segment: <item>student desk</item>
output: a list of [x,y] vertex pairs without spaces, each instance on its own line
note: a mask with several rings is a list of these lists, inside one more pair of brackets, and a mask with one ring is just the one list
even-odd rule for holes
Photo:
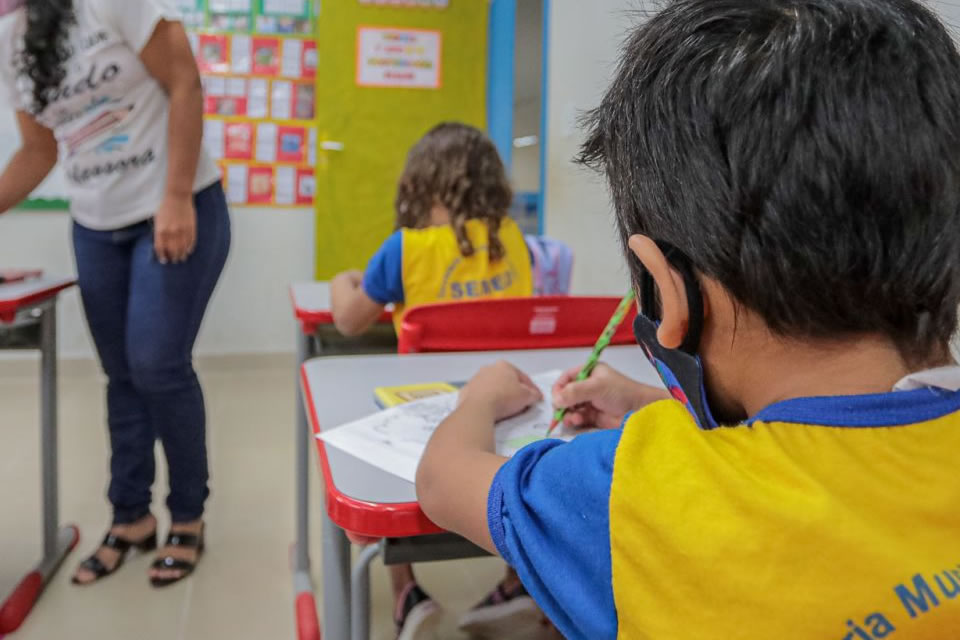
[[[326,638],[361,640],[369,638],[369,563],[382,551],[386,565],[474,557],[484,552],[461,538],[445,533],[426,518],[417,503],[414,485],[316,440],[325,487],[326,511],[324,518],[324,630]],[[309,418],[315,432],[333,428],[376,411],[373,388],[419,382],[467,380],[482,366],[504,358],[531,374],[583,364],[591,349],[559,350],[395,355],[319,358],[303,364],[301,378]],[[609,347],[602,360],[638,380],[662,386],[638,347]],[[351,571],[350,545],[344,532],[359,537],[383,538],[382,543],[365,548]]]
[[[330,356],[396,352],[397,345],[390,312],[386,312],[374,328],[365,335],[355,338],[345,338],[334,328],[331,311],[329,282],[310,282],[294,284],[290,289],[290,297],[296,322],[297,375],[301,364],[310,358]],[[299,640],[319,640],[320,632],[312,580],[310,575],[309,512],[309,460],[312,436],[305,412],[301,389],[298,383],[296,392],[295,459],[296,508],[296,540],[293,547],[293,567],[297,636]],[[334,528],[329,533],[325,527],[323,535],[324,545],[328,539],[342,534],[341,530]],[[344,631],[342,635],[327,632],[326,638],[347,638],[348,632]]]
[[75,526],[60,527],[58,523],[57,428],[57,361],[56,304],[59,293],[75,284],[73,278],[39,277],[20,282],[0,284],[0,349],[35,349],[40,351],[41,359],[41,461],[43,536],[43,557],[34,569],[25,576],[0,607],[0,636],[13,631],[19,627],[67,554],[75,547],[79,539],[79,533]]

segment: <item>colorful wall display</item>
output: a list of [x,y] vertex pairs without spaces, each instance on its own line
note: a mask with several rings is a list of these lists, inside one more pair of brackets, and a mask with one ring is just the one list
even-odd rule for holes
[[204,84],[204,145],[222,167],[229,202],[234,206],[313,206],[316,188],[315,167],[317,148],[317,42],[315,0],[179,0]]

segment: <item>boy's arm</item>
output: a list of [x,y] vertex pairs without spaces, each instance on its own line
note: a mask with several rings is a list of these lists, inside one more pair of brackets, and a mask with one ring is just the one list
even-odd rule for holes
[[385,305],[381,304],[369,297],[363,288],[363,274],[359,271],[347,271],[337,275],[331,282],[331,299],[332,313],[335,325],[338,331],[345,336],[352,336],[361,335],[373,326],[384,310]]
[[527,376],[507,363],[502,362],[481,370],[462,391],[458,408],[438,428],[429,442],[417,472],[416,484],[418,499],[424,512],[439,526],[460,534],[491,553],[498,553],[490,534],[487,519],[487,501],[490,488],[497,473],[508,460],[494,453],[494,428],[497,421],[517,414],[542,398],[538,388]]
[[435,522],[502,556],[516,570],[528,592],[566,637],[615,638],[617,633],[617,619],[610,576],[612,569],[609,534],[609,506],[614,461],[621,430],[609,430],[583,435],[568,443],[552,438],[528,445],[508,461],[493,454],[495,420],[518,412],[541,396],[526,376],[505,363],[482,370],[462,391],[460,407],[437,430],[426,451],[417,474],[418,499],[426,514]]

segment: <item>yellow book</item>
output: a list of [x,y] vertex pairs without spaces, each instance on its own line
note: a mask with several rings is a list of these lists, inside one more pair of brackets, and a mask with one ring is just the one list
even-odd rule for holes
[[458,391],[458,387],[448,383],[437,382],[433,383],[426,383],[387,387],[377,387],[374,391],[376,402],[382,408],[388,408],[429,397]]

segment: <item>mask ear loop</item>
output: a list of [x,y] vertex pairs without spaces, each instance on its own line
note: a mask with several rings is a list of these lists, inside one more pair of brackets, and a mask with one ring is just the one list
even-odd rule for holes
[[[665,242],[655,241],[669,263],[680,272],[684,282],[688,308],[689,323],[686,336],[678,349],[690,355],[696,355],[701,341],[704,319],[704,307],[701,289],[689,258],[677,248]],[[655,281],[646,269],[643,269],[640,280],[640,294],[641,311],[649,318],[658,324],[662,319],[662,311],[658,302]]]

